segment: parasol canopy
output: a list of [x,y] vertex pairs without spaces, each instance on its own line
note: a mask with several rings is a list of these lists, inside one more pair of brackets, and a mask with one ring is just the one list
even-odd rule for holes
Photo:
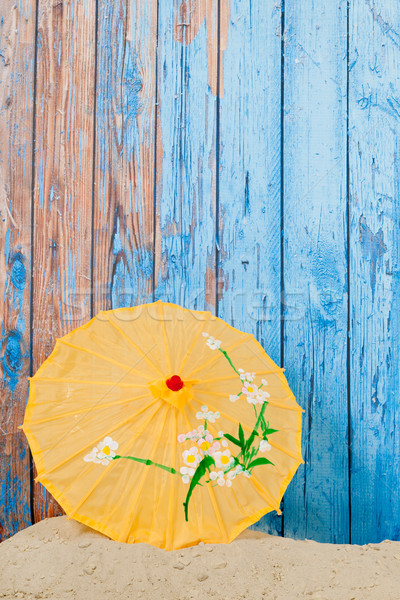
[[57,340],[54,350],[30,381],[30,392],[23,425],[37,469],[37,478],[56,499],[69,516],[121,542],[145,542],[169,550],[204,543],[228,542],[269,511],[278,510],[282,496],[302,460],[301,451],[301,411],[281,369],[268,356],[253,335],[241,332],[208,312],[195,311],[159,301],[150,304],[101,312],[88,323]]

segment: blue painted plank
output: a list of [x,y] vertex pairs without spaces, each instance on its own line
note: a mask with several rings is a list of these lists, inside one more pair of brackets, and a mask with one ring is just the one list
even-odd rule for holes
[[400,14],[398,4],[389,0],[354,0],[350,8],[350,28],[349,115],[351,227],[350,278],[351,313],[351,416],[352,438],[351,473],[352,543],[362,544],[389,539],[400,540],[400,384],[399,375],[400,353],[400,244],[399,237],[400,215],[400,120],[398,75],[400,68]]
[[310,538],[322,542],[345,543],[349,541],[349,516],[347,374],[347,334],[348,316],[346,206],[346,115],[347,67],[346,63],[347,5],[345,0],[327,3],[285,1],[284,134],[284,238],[284,362],[288,379],[300,405],[306,410],[303,416],[303,456],[306,462],[299,469],[285,496],[284,505],[284,535],[298,538]]
[[156,275],[155,299],[174,302],[190,308],[215,310],[215,167],[216,99],[212,92],[216,84],[216,64],[209,64],[208,60],[216,55],[215,48],[209,48],[217,43],[217,36],[209,36],[209,28],[216,32],[216,10],[206,13],[206,3],[189,3],[194,12],[184,12],[180,3],[175,2],[161,2],[159,8],[159,26],[158,97],[160,112],[157,134],[157,147],[159,151],[157,169],[161,174],[157,190]]
[[99,310],[139,304],[151,300],[153,288],[153,227],[154,165],[156,82],[157,0],[136,0],[132,2],[105,0],[99,0],[98,15],[96,115],[96,179],[94,201],[94,253],[93,266],[94,314]]
[[[90,319],[90,291],[91,259],[90,255],[92,182],[95,36],[95,0],[80,1],[75,0],[65,3],[40,0],[38,4],[38,19],[36,109],[36,153],[34,181],[33,297],[32,326],[33,333],[32,348],[33,372],[52,351],[56,338]],[[34,504],[35,520],[59,513],[60,507],[38,483],[34,491]]]
[[[239,329],[253,333],[274,361],[280,364],[281,359],[280,334],[281,259],[280,255],[281,213],[280,189],[281,175],[281,41],[281,7],[271,0],[232,0],[226,49],[221,65],[224,84],[223,95],[220,102],[220,174],[219,197],[219,290],[218,311],[220,316]],[[271,533],[282,534],[282,519],[274,512],[265,516],[255,527]]]
[[33,100],[35,29],[35,2],[28,0],[2,2],[0,13],[0,136],[3,142],[0,148],[0,311],[1,328],[0,333],[0,541],[31,524],[30,497],[31,488],[29,451],[24,435],[16,428],[22,423],[26,398],[29,369],[30,317],[30,244]]

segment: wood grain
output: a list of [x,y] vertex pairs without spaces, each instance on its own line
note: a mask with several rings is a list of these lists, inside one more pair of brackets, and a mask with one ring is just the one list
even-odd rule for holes
[[30,498],[30,462],[27,442],[24,435],[17,427],[22,423],[27,391],[27,377],[29,373],[30,315],[30,265],[32,152],[35,34],[35,2],[27,0],[17,2],[4,0],[0,8],[0,120],[0,219],[0,318],[1,322],[0,389],[0,540],[9,537],[22,528],[31,524]]
[[151,301],[153,289],[154,202],[156,91],[157,0],[137,0],[133,2],[100,0],[99,5],[97,46],[98,50],[96,104],[96,168],[94,206],[94,258],[93,267],[94,311],[121,306],[129,306]]
[[351,538],[353,543],[379,542],[384,539],[400,539],[400,460],[400,384],[399,375],[400,353],[400,243],[399,239],[400,209],[399,199],[400,187],[400,96],[398,80],[400,65],[400,14],[397,5],[389,0],[354,0],[350,8],[349,109],[351,227],[350,269],[351,313],[351,416],[352,446],[351,475]]
[[[219,266],[220,297],[218,303],[218,314],[235,327],[255,334],[273,360],[280,364],[280,284],[281,262],[280,252],[281,204],[280,196],[281,164],[281,41],[280,33],[281,9],[272,2],[263,0],[232,0],[227,48],[220,65],[225,77],[225,90],[220,106],[220,150],[219,239],[220,243]],[[271,512],[255,527],[273,533],[281,533],[281,518]]]
[[[53,349],[55,339],[90,319],[90,258],[92,182],[95,33],[95,0],[61,2],[57,0],[40,0],[38,7],[36,150],[34,189],[33,292],[32,334],[34,372]],[[59,508],[40,485],[35,490],[34,506],[35,520],[59,513]]]
[[[157,193],[156,282],[155,297],[191,308],[215,310],[215,197],[216,153],[216,101],[208,81],[208,44],[218,45],[217,28],[214,22],[210,25],[210,18],[201,26],[203,16],[198,12],[188,16],[188,22],[181,27],[192,28],[199,32],[195,36],[187,32],[188,40],[193,40],[187,45],[175,40],[174,31],[179,2],[175,1],[168,3],[159,3],[159,29],[158,94],[160,109],[157,146],[159,148],[157,170],[161,175]],[[210,38],[208,27],[214,31],[214,35]],[[214,49],[212,55],[217,56]]]
[[284,532],[286,536],[312,539],[322,542],[345,543],[349,541],[348,421],[347,400],[347,288],[346,153],[346,115],[347,67],[346,63],[347,5],[344,0],[327,4],[299,3],[294,0],[286,0],[285,5],[284,133],[284,202],[283,206],[284,272],[284,362],[292,389],[300,405],[304,408],[302,441],[305,464],[300,467],[285,496],[284,503]]
[[186,46],[190,45],[198,34],[200,29],[204,24],[207,35],[207,58],[208,80],[211,91],[213,95],[222,97],[224,93],[223,69],[221,68],[218,74],[218,51],[222,58],[227,45],[230,9],[230,4],[231,0],[180,0],[176,13],[174,24],[174,36],[175,40]]

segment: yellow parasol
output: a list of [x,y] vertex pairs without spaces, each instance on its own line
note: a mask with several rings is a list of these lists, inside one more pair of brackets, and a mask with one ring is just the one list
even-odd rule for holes
[[54,351],[30,381],[30,392],[23,428],[30,445],[40,481],[53,495],[69,516],[121,542],[145,542],[169,550],[194,545],[202,541],[207,543],[228,542],[269,511],[278,510],[282,497],[301,460],[301,409],[296,402],[281,369],[268,356],[252,335],[241,332],[207,312],[193,311],[159,301],[152,304],[101,312],[88,323],[57,340]]

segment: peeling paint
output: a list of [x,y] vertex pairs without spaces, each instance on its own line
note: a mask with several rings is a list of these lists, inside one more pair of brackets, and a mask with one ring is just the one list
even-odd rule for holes
[[372,293],[372,299],[374,302],[375,294],[377,269],[381,267],[383,262],[383,256],[387,251],[387,247],[384,241],[382,228],[379,229],[377,233],[374,234],[368,226],[366,219],[362,214],[359,221],[360,241],[362,248],[362,254],[363,258],[370,261],[370,285]]
[[[174,25],[174,37],[176,41],[186,46],[192,43],[204,22],[207,30],[207,49],[208,63],[209,85],[214,96],[217,96],[217,66],[218,44],[218,0],[180,0],[180,3]],[[220,51],[221,57],[220,68],[219,94],[222,98],[224,93],[223,76],[223,54],[227,47],[230,13],[230,0],[220,0]]]

